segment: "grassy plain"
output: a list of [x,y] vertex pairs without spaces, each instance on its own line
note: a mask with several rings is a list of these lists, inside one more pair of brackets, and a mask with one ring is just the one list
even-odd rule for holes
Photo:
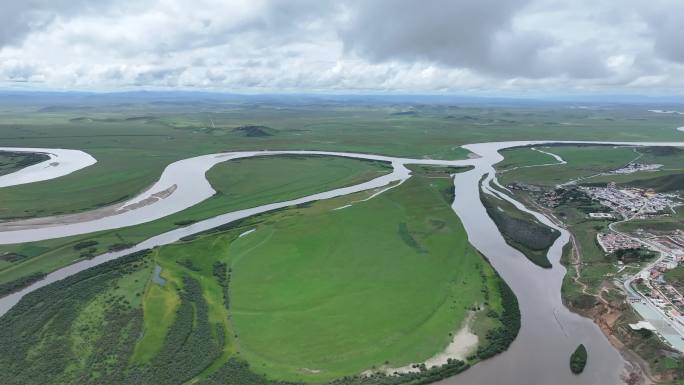
[[[168,163],[191,156],[221,151],[267,149],[312,149],[367,152],[406,156],[458,159],[468,155],[459,145],[478,142],[533,139],[622,140],[681,140],[684,135],[673,128],[680,126],[675,117],[649,113],[646,106],[597,106],[591,109],[576,109],[566,104],[537,104],[531,103],[480,105],[458,102],[428,105],[409,101],[352,100],[344,101],[335,98],[273,97],[258,99],[228,95],[161,95],[157,94],[81,95],[62,94],[28,98],[19,96],[0,97],[0,139],[5,146],[63,148],[82,149],[98,159],[97,164],[63,178],[0,190],[0,218],[28,217],[80,211],[125,199],[150,186]],[[264,126],[266,135],[253,136],[253,132],[240,127]]]
[[[498,177],[503,184],[514,182],[532,184],[544,186],[553,186],[580,178],[584,178],[624,166],[638,156],[632,148],[607,146],[577,146],[560,145],[556,146],[537,147],[543,150],[561,156],[568,164],[520,168],[513,171],[501,173]],[[502,151],[502,155],[506,157],[511,156],[517,164],[529,166],[530,165],[553,163],[556,161],[551,157],[528,148],[515,148]],[[509,168],[503,163],[503,167],[497,164],[497,169]],[[543,155],[547,158],[540,159],[539,155]]]
[[425,360],[448,345],[449,335],[461,325],[466,314],[466,309],[484,302],[480,272],[486,264],[468,244],[464,231],[442,196],[443,180],[413,178],[403,185],[376,198],[342,210],[320,212],[301,220],[297,218],[282,219],[232,243],[229,251],[233,258],[233,318],[244,357],[269,376],[291,380],[329,379],[384,365],[399,366]]
[[[384,365],[398,366],[427,359],[443,349],[469,312],[475,308],[481,349],[498,342],[491,331],[502,326],[499,316],[506,313],[499,279],[485,260],[469,245],[463,227],[450,208],[450,199],[444,192],[452,183],[448,170],[418,172],[411,180],[370,200],[360,201],[371,194],[366,192],[259,215],[226,228],[154,250],[142,256],[118,260],[37,291],[0,321],[1,367],[13,376],[10,384],[104,383],[113,379],[122,383],[179,383],[215,384],[240,378],[239,384],[270,384],[277,379],[316,384]],[[30,325],[31,336],[13,344],[18,325]],[[417,384],[417,377],[396,377],[385,384]],[[155,265],[160,266],[163,286],[151,279]],[[339,384],[362,384],[363,378],[348,378]],[[42,305],[47,297],[53,298],[49,306]],[[334,210],[351,203],[352,207]]]
[[144,224],[96,233],[22,244],[0,246],[1,253],[10,256],[18,255],[23,257],[16,260],[0,256],[0,283],[11,281],[38,271],[49,272],[81,258],[84,250],[75,250],[75,246],[82,242],[97,242],[87,254],[97,254],[122,245],[137,243],[152,236],[172,229],[183,223],[204,219],[224,213],[268,203],[287,200],[348,185],[356,184],[387,173],[390,169],[382,163],[332,157],[262,157],[231,161],[218,164],[207,173],[208,179],[218,193],[202,203],[170,216]]
[[[397,366],[429,357],[444,347],[470,307],[487,301],[495,316],[503,311],[492,269],[469,247],[463,230],[445,200],[448,178],[418,177],[374,199],[343,210],[331,211],[359,196],[322,202],[253,218],[238,228],[162,248],[139,260],[122,261],[119,269],[95,269],[36,293],[0,321],[0,361],[8,383],[94,383],[112,381],[131,383],[222,383],[222,378],[238,378],[241,385],[268,383],[256,374],[315,383],[375,366]],[[0,106],[0,138],[5,146],[74,148],[90,152],[99,163],[63,178],[0,190],[0,217],[4,219],[76,212],[122,200],[148,187],[171,161],[218,151],[266,149],[312,149],[366,152],[405,156],[457,159],[468,155],[459,145],[477,142],[532,139],[585,140],[682,140],[677,117],[650,114],[641,106],[606,106],[580,110],[564,104],[457,105],[383,102],[357,103],[290,98],[259,101],[223,96],[155,100],[156,96],[76,96],[62,95],[39,102],[10,101]],[[284,169],[291,159],[270,166],[241,160],[240,169],[209,177],[226,180],[225,188],[239,187],[186,211],[149,224],[90,235],[1,248],[33,258],[21,262],[0,261],[0,282],[67,264],[80,257],[75,244],[96,239],[95,254],[117,244],[133,243],[186,222],[233,209],[364,180],[383,171],[369,165],[323,172],[311,165],[312,184],[290,182],[293,170],[307,169],[303,164]],[[638,156],[628,149],[553,148],[572,164],[564,170],[551,167],[520,169],[520,179],[551,185],[564,178],[589,175]],[[479,311],[476,330],[485,344],[490,330],[500,327],[499,319]],[[230,306],[225,303],[225,288],[215,274],[217,261],[230,269]],[[155,263],[163,267],[164,288],[148,280]],[[584,277],[601,277],[601,270],[587,268]],[[551,158],[535,152],[527,164]],[[251,371],[235,360],[237,356],[252,362]],[[584,244],[590,245],[591,231],[582,231]],[[268,184],[269,176],[277,179],[282,190]],[[252,177],[252,166],[265,176]],[[258,231],[240,238],[244,231],[254,228]],[[526,164],[523,153],[514,164]]]

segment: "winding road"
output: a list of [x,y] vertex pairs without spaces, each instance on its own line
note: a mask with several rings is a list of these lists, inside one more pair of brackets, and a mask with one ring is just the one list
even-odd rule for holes
[[[562,305],[560,287],[566,270],[559,262],[563,247],[569,238],[569,233],[538,212],[533,211],[506,194],[493,188],[497,183],[493,166],[504,158],[498,152],[506,148],[557,143],[578,144],[603,144],[641,146],[684,146],[684,142],[639,142],[533,141],[516,141],[472,144],[462,146],[480,157],[456,161],[402,158],[368,154],[315,151],[261,151],[214,154],[185,159],[171,164],[163,172],[158,182],[139,196],[121,204],[121,210],[105,217],[79,222],[25,225],[19,230],[6,230],[17,223],[5,223],[0,226],[0,245],[56,238],[143,223],[169,215],[209,198],[214,192],[204,175],[209,168],[220,162],[239,158],[287,154],[339,156],[391,162],[393,172],[367,182],[295,199],[227,213],[152,237],[129,249],[100,255],[90,260],[85,260],[58,270],[23,290],[0,299],[0,317],[10,310],[23,296],[44,286],[105,262],[136,251],[171,243],[188,236],[246,217],[284,207],[387,186],[411,178],[406,164],[457,166],[474,166],[472,170],[455,175],[455,197],[452,207],[465,227],[470,243],[485,256],[518,297],[522,318],[522,327],[517,338],[506,352],[478,364],[460,375],[441,381],[442,385],[535,385],[610,385],[623,383],[622,377],[626,370],[626,362],[591,320],[572,313]],[[480,201],[480,188],[510,202],[520,209],[533,215],[541,222],[560,231],[561,235],[550,249],[548,258],[553,264],[553,269],[543,269],[529,262],[524,255],[507,245]],[[569,370],[568,358],[580,342],[587,346],[591,358],[582,376],[573,375]],[[148,198],[165,191],[167,196],[161,200]],[[50,149],[10,149],[52,153]],[[81,169],[88,165],[84,157]]]

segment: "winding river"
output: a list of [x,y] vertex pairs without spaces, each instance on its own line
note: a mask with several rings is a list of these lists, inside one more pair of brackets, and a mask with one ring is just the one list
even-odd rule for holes
[[[498,152],[506,148],[557,143],[572,143],[653,146],[684,146],[684,142],[639,142],[518,141],[473,144],[462,146],[480,157],[472,159],[452,161],[402,158],[365,154],[313,151],[263,151],[213,154],[181,160],[168,166],[156,184],[139,196],[122,204],[123,208],[163,191],[172,191],[166,198],[154,200],[149,204],[99,219],[62,225],[38,225],[34,227],[0,232],[0,245],[75,235],[147,222],[182,210],[210,197],[214,192],[204,174],[213,165],[230,159],[287,154],[340,156],[390,162],[394,168],[391,173],[364,183],[290,200],[224,214],[155,236],[127,250],[103,254],[91,260],[85,260],[55,271],[42,280],[18,292],[0,299],[0,316],[6,313],[25,295],[39,288],[97,265],[133,252],[174,242],[180,239],[242,218],[292,205],[340,196],[402,182],[411,176],[405,164],[424,164],[475,167],[454,177],[455,197],[452,208],[462,221],[472,245],[484,254],[518,297],[522,318],[522,327],[517,338],[506,352],[476,365],[462,374],[439,382],[444,385],[614,385],[622,383],[627,363],[592,321],[572,313],[562,305],[560,290],[565,270],[559,262],[563,245],[569,240],[569,234],[541,214],[530,210],[509,196],[493,188],[497,183],[493,165],[504,159]],[[536,217],[540,221],[560,231],[561,235],[549,251],[549,259],[553,264],[553,269],[543,269],[529,262],[526,257],[506,243],[480,201],[480,181],[484,177],[482,188],[487,193],[497,195]],[[571,373],[568,364],[569,356],[580,342],[586,345],[590,358],[584,373],[578,376]]]
[[36,182],[52,179],[64,176],[96,163],[96,159],[81,150],[57,149],[27,148],[16,148],[0,147],[0,151],[22,152],[33,153],[40,153],[48,155],[50,159],[21,169],[12,173],[0,176],[0,187],[5,187]]

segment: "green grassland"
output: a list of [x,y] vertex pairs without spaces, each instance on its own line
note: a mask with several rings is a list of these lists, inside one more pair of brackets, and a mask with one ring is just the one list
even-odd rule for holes
[[464,231],[440,192],[451,180],[412,178],[403,185],[367,202],[356,204],[349,208],[307,216],[305,220],[283,218],[232,244],[229,251],[233,258],[232,298],[233,318],[244,357],[269,376],[290,380],[329,379],[352,374],[384,364],[400,366],[429,358],[447,346],[449,335],[462,324],[467,309],[484,302],[480,272],[485,263],[468,244]]
[[[500,171],[499,178],[505,185],[514,182],[533,184],[541,186],[552,186],[580,178],[584,178],[581,183],[594,184],[604,184],[611,182],[634,186],[665,188],[669,191],[683,189],[681,175],[684,171],[684,150],[672,147],[656,148],[642,148],[603,146],[554,145],[537,148],[560,156],[568,163],[564,164],[534,167],[529,166],[556,162],[553,158],[527,147],[523,147],[503,150],[504,160],[496,165],[497,171]],[[631,174],[598,175],[621,167],[632,161],[647,164],[663,164],[662,168],[657,171],[639,172]],[[522,165],[528,167],[506,171]]]
[[[548,166],[521,168],[500,174],[499,179],[504,185],[514,182],[532,184],[544,186],[553,186],[579,178],[584,178],[624,166],[638,156],[632,148],[607,146],[586,146],[559,145],[555,146],[538,147],[546,151],[560,156],[568,163]],[[554,163],[555,159],[527,148],[516,148],[502,151],[502,155],[506,157],[510,154],[517,163],[524,166],[539,164]],[[497,169],[501,170],[507,168],[505,163],[503,167],[497,164]],[[540,163],[539,154],[547,157]]]
[[[545,164],[552,164],[557,162],[557,160],[551,156],[532,149],[532,147],[514,147],[500,151],[500,154],[505,158],[495,165],[497,171],[505,172],[522,167],[527,167]],[[549,147],[534,147],[535,149],[539,149],[547,152],[551,151]]]
[[[362,182],[389,172],[389,166],[383,163],[333,157],[307,157],[280,156],[276,157],[261,157],[230,161],[216,165],[206,175],[218,194],[197,205],[167,217],[140,225],[89,234],[22,244],[0,246],[0,284],[39,272],[49,272],[82,258],[87,258],[106,251],[137,243],[153,236],[190,222],[204,219],[228,212],[274,202],[287,200]],[[87,242],[93,244],[85,248],[79,247]]]
[[151,184],[167,164],[187,157],[221,151],[271,149],[310,149],[365,152],[405,156],[457,159],[468,155],[459,145],[478,142],[533,139],[620,140],[681,140],[684,135],[673,128],[680,126],[675,117],[651,114],[642,106],[604,107],[588,110],[574,109],[562,104],[519,104],[486,106],[381,102],[364,103],[356,102],[345,103],[328,100],[301,100],[295,97],[255,101],[218,95],[213,96],[168,98],[152,95],[91,96],[87,97],[61,95],[32,102],[18,97],[0,107],[0,138],[5,146],[74,148],[86,151],[98,160],[97,164],[63,178],[0,190],[0,218],[30,217],[81,211],[124,199],[134,195]]
[[[117,383],[144,384],[274,384],[280,379],[319,384],[336,378],[334,385],[417,384],[442,378],[505,349],[517,334],[520,320],[513,294],[468,243],[463,228],[448,206],[453,196],[447,172],[415,168],[417,176],[371,200],[338,211],[332,210],[369,195],[364,193],[261,215],[201,236],[92,269],[31,294],[0,320],[0,367],[8,384]],[[253,101],[217,96],[191,100],[168,100],[92,97],[74,100],[66,94],[60,101],[4,103],[0,108],[0,138],[5,146],[82,149],[95,157],[99,163],[64,177],[33,184],[0,189],[0,219],[21,218],[77,212],[121,201],[150,186],[168,163],[191,156],[232,150],[305,149],[365,152],[402,156],[459,159],[469,155],[459,145],[478,142],[533,139],[582,140],[684,140],[677,117],[651,114],[639,105],[575,109],[563,104],[460,105],[374,102],[362,103],[281,100]],[[0,284],[52,270],[76,260],[142,240],[185,223],[233,210],[364,181],[388,171],[378,164],[338,159],[264,159],[229,162],[210,171],[208,177],[220,194],[203,203],[166,218],[138,226],[86,235],[0,248]],[[504,183],[525,181],[546,186],[618,167],[643,154],[628,148],[555,146],[548,150],[568,160],[569,165],[519,169],[502,175]],[[339,377],[375,367],[398,366],[422,360],[442,350],[468,313],[477,309],[475,331],[480,337],[480,348],[464,363],[457,360],[447,368],[404,377]],[[583,221],[577,207],[565,210],[587,256],[581,279],[598,284],[611,269],[610,262],[590,248],[596,231],[607,224]],[[553,161],[551,157],[526,149],[514,149],[499,168]],[[678,152],[647,154],[665,165],[669,176],[681,168]],[[156,264],[162,268],[163,287],[149,280]]]
[[[417,175],[401,185],[365,202],[366,192],[262,214],[183,241],[108,263],[32,293],[0,320],[0,367],[9,375],[8,384],[108,383],[113,382],[136,384],[274,384],[281,380],[309,383],[362,384],[418,384],[466,369],[464,362],[454,362],[441,371],[432,369],[422,373],[396,377],[346,377],[374,367],[403,365],[423,360],[443,350],[470,310],[476,313],[480,346],[469,359],[470,364],[505,349],[517,333],[520,318],[514,296],[485,260],[469,244],[464,230],[443,191],[453,183],[448,170],[413,172]],[[151,280],[153,267],[160,266],[163,286]],[[351,203],[349,208],[333,210]]]

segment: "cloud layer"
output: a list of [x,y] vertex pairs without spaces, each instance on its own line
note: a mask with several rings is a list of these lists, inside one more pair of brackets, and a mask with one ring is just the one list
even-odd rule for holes
[[138,87],[174,87],[231,90],[278,91],[378,91],[530,93],[587,92],[637,92],[680,93],[684,88],[684,24],[680,21],[684,6],[680,0],[622,0],[578,0],[571,2],[560,0],[345,0],[341,1],[297,0],[37,0],[4,4],[0,19],[0,83],[6,87],[21,82],[44,88],[112,89]]

